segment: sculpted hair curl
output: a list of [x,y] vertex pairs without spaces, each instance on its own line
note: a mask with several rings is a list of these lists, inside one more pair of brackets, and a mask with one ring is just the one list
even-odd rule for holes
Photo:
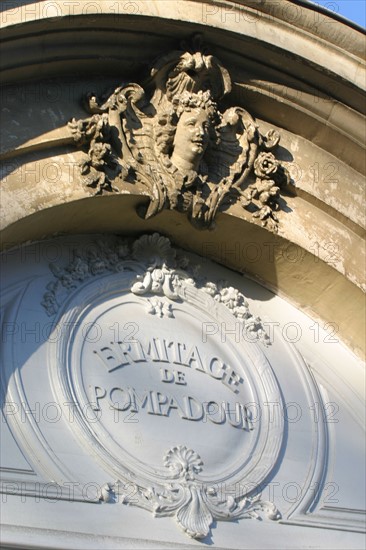
[[217,143],[219,139],[219,133],[218,128],[221,122],[221,118],[217,105],[212,99],[209,91],[204,92],[192,93],[186,91],[181,94],[174,97],[171,103],[170,109],[159,114],[154,125],[154,134],[156,147],[158,151],[163,157],[164,164],[171,164],[169,158],[173,152],[174,137],[176,132],[176,127],[183,112],[188,112],[194,109],[203,109],[208,113],[210,124],[209,134],[211,144]]

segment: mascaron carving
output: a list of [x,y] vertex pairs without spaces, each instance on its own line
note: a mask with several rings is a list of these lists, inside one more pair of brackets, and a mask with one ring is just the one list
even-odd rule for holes
[[174,317],[171,302],[184,300],[184,288],[191,287],[201,289],[211,296],[217,302],[227,307],[243,326],[246,332],[253,335],[253,340],[259,340],[267,346],[269,338],[259,318],[252,315],[244,295],[234,288],[229,286],[223,281],[212,282],[199,275],[201,267],[181,251],[175,249],[168,238],[155,233],[151,235],[143,235],[131,244],[127,239],[119,238],[94,241],[89,249],[74,249],[72,261],[64,268],[50,263],[50,267],[55,279],[48,283],[41,304],[50,317],[56,315],[64,299],[81,284],[93,278],[110,273],[119,273],[125,271],[140,271],[130,289],[133,293],[147,298],[147,313],[159,316]]
[[200,37],[196,36],[190,49],[184,43],[181,50],[172,52],[160,58],[152,68],[150,77],[143,88],[137,84],[129,84],[120,87],[100,102],[94,94],[88,95],[88,110],[92,116],[83,120],[71,120],[69,126],[76,144],[86,152],[87,157],[81,168],[87,186],[95,189],[95,194],[119,191],[120,180],[142,184],[150,198],[150,205],[142,214],[148,219],[166,208],[186,212],[194,225],[199,228],[212,227],[217,212],[236,202],[252,214],[252,220],[275,232],[278,220],[275,213],[281,207],[280,193],[289,182],[288,173],[271,151],[277,147],[280,138],[278,132],[271,130],[265,135],[261,134],[253,117],[243,107],[232,107],[221,113],[217,102],[231,91],[231,80],[227,71],[216,57],[210,55],[202,45]]
[[277,508],[273,503],[256,498],[244,498],[238,502],[231,496],[222,499],[214,487],[205,486],[197,477],[203,469],[203,463],[200,457],[195,451],[180,445],[169,450],[164,457],[164,466],[168,469],[167,480],[164,486],[152,486],[146,489],[130,483],[126,485],[120,482],[106,484],[102,489],[100,498],[101,502],[132,504],[151,511],[155,517],[174,516],[181,529],[190,537],[200,539],[208,535],[212,524],[216,520],[228,521],[241,518],[259,518],[258,511],[262,511],[270,520],[278,520],[281,516]]

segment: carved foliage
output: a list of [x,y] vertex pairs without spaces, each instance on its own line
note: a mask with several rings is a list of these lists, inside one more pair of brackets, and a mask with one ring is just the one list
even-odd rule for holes
[[188,287],[202,289],[216,301],[227,307],[243,326],[244,330],[252,335],[250,339],[262,341],[266,346],[270,341],[259,318],[252,315],[244,295],[224,281],[213,282],[199,275],[200,265],[195,263],[181,251],[177,251],[166,237],[156,234],[144,235],[131,243],[126,239],[119,238],[94,241],[88,249],[74,249],[71,263],[62,268],[55,264],[49,264],[55,279],[48,283],[41,303],[49,316],[55,316],[66,296],[81,284],[93,278],[110,273],[116,273],[136,268],[140,271],[131,287],[133,293],[147,298],[147,313],[163,317],[174,317],[171,302],[183,300],[184,296],[184,289]]
[[91,93],[88,98],[88,109],[92,116],[84,120],[72,120],[69,125],[76,144],[85,150],[87,157],[81,168],[86,185],[95,189],[95,193],[118,192],[118,183],[121,179],[143,185],[151,199],[149,207],[143,214],[146,218],[156,215],[164,208],[175,209],[187,213],[191,221],[198,228],[212,227],[217,212],[238,201],[247,210],[253,214],[252,219],[272,230],[276,230],[277,218],[275,212],[280,209],[282,191],[289,182],[288,173],[272,153],[279,143],[279,133],[273,130],[262,136],[252,115],[241,107],[231,107],[222,113],[217,102],[231,90],[230,76],[219,60],[207,52],[199,38],[195,36],[191,49],[187,46],[162,57],[155,63],[145,90],[136,83],[118,88],[101,102]]
[[[164,457],[164,465],[169,471],[166,476],[167,480],[164,486],[152,486],[147,489],[134,485],[133,496],[122,489],[124,486],[120,481],[114,484],[106,484],[102,489],[100,500],[104,502],[118,502],[126,504],[133,504],[151,511],[155,517],[174,516],[180,528],[189,536],[196,539],[200,539],[208,536],[212,523],[216,520],[229,521],[233,519],[244,518],[259,518],[258,512],[262,511],[270,520],[277,520],[281,517],[279,512],[273,503],[256,498],[247,498],[237,501],[231,496],[222,499],[216,489],[208,486],[199,481],[198,477],[203,468],[203,463],[199,455],[194,451],[184,446],[180,445],[169,450]],[[131,484],[127,485],[131,490]]]
[[[195,289],[205,292],[220,306],[224,306],[253,333],[253,340],[267,341],[267,337],[259,319],[253,317],[245,297],[236,289],[222,282],[213,282],[200,275],[200,266],[195,263],[194,258],[173,247],[166,237],[156,234],[145,235],[133,241],[119,238],[100,239],[90,244],[89,249],[81,247],[74,250],[72,259],[66,267],[51,266],[55,279],[47,285],[43,305],[50,316],[56,313],[63,299],[80,285],[108,273],[123,273],[129,270],[129,278],[132,292],[146,300],[147,312],[158,317],[174,317],[173,302],[186,300]],[[209,483],[199,478],[205,466],[197,452],[183,445],[177,445],[168,450],[163,458],[164,469],[152,479],[134,475],[129,469],[124,472],[121,479],[114,483],[108,483],[101,489],[100,502],[134,505],[152,512],[157,517],[171,516],[188,536],[199,539],[207,536],[214,521],[244,518],[257,518],[260,510],[270,519],[279,519],[280,515],[274,504],[242,493],[236,497],[224,495]]]
[[229,287],[225,281],[220,281],[216,284],[208,281],[203,288],[203,290],[212,296],[214,300],[221,303],[227,307],[237,319],[243,323],[247,335],[252,334],[254,339],[256,338],[262,341],[265,345],[269,344],[270,340],[265,330],[264,329],[260,318],[253,316],[250,311],[248,302],[246,300],[243,294],[233,287]]
[[73,257],[70,263],[66,267],[62,268],[51,262],[50,268],[54,276],[54,280],[47,284],[46,290],[41,303],[49,316],[55,315],[58,311],[62,302],[69,293],[87,280],[104,274],[110,272],[121,272],[124,268],[124,261],[130,253],[127,243],[122,239],[112,243],[101,240],[94,242],[92,247],[86,251],[75,249],[73,252]]

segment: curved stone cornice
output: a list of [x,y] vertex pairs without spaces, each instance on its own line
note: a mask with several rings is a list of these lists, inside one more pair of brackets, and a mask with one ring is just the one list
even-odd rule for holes
[[[88,3],[84,2],[53,2],[46,1],[34,3],[15,2],[10,10],[5,2],[2,14],[2,81],[14,84],[20,80],[52,77],[71,74],[116,76],[116,66],[121,77],[135,79],[153,58],[177,44],[176,35],[184,38],[197,31],[203,32],[206,41],[215,53],[231,71],[239,100],[252,108],[254,115],[312,140],[316,134],[316,144],[361,172],[366,169],[362,149],[365,123],[362,117],[365,109],[364,96],[366,67],[363,56],[365,42],[363,34],[324,13],[297,2],[264,2],[258,3],[242,2],[202,2],[187,0],[176,2],[133,2],[125,4],[125,13],[117,13],[116,3],[108,1]],[[297,129],[290,125],[291,120],[300,120]]]
[[[20,243],[39,239],[52,235],[105,232],[136,236],[144,232],[157,232],[166,235],[181,247],[219,262],[260,282],[266,287],[291,302],[323,325],[326,321],[335,327],[337,336],[357,354],[362,356],[365,352],[364,325],[365,314],[363,292],[343,275],[334,269],[332,262],[337,256],[332,246],[322,251],[318,243],[313,243],[317,249],[311,253],[282,236],[275,235],[230,213],[219,214],[215,231],[197,231],[188,221],[185,215],[166,210],[154,218],[143,220],[136,213],[138,206],[147,204],[149,199],[129,193],[124,195],[106,196],[65,203],[56,207],[43,209],[12,224],[2,231],[2,244],[8,247],[16,246]],[[319,252],[326,254],[328,262],[319,258]],[[341,296],[348,296],[339,307]]]
[[[143,16],[176,21],[201,23],[206,26],[218,28],[254,38],[267,44],[274,45],[316,64],[320,64],[324,54],[333,53],[328,59],[327,69],[356,85],[365,86],[360,58],[363,54],[364,44],[359,32],[350,26],[346,26],[328,11],[316,9],[311,3],[295,1],[278,2],[264,1],[257,2],[242,0],[180,0],[168,3],[163,0],[154,0],[147,2],[136,1],[127,3],[118,8],[115,2],[108,0],[93,2],[83,0],[78,2],[60,1],[56,3],[45,0],[34,3],[14,0],[11,7],[6,2],[2,10],[2,25],[5,29],[18,24],[41,22],[43,26],[48,19],[52,21],[58,18],[63,18],[63,26],[75,23],[78,15],[90,16],[88,21],[93,23],[101,14],[112,15],[115,20],[120,16]],[[347,64],[343,63],[340,72],[339,59],[347,57]]]

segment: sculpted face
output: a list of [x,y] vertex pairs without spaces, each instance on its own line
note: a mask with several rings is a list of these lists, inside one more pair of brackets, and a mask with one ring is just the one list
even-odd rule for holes
[[179,120],[177,127],[173,145],[174,148],[171,160],[176,167],[182,171],[197,170],[200,162],[206,150],[209,140],[209,131],[210,123],[208,113],[203,109],[193,109],[190,111],[184,111]]

